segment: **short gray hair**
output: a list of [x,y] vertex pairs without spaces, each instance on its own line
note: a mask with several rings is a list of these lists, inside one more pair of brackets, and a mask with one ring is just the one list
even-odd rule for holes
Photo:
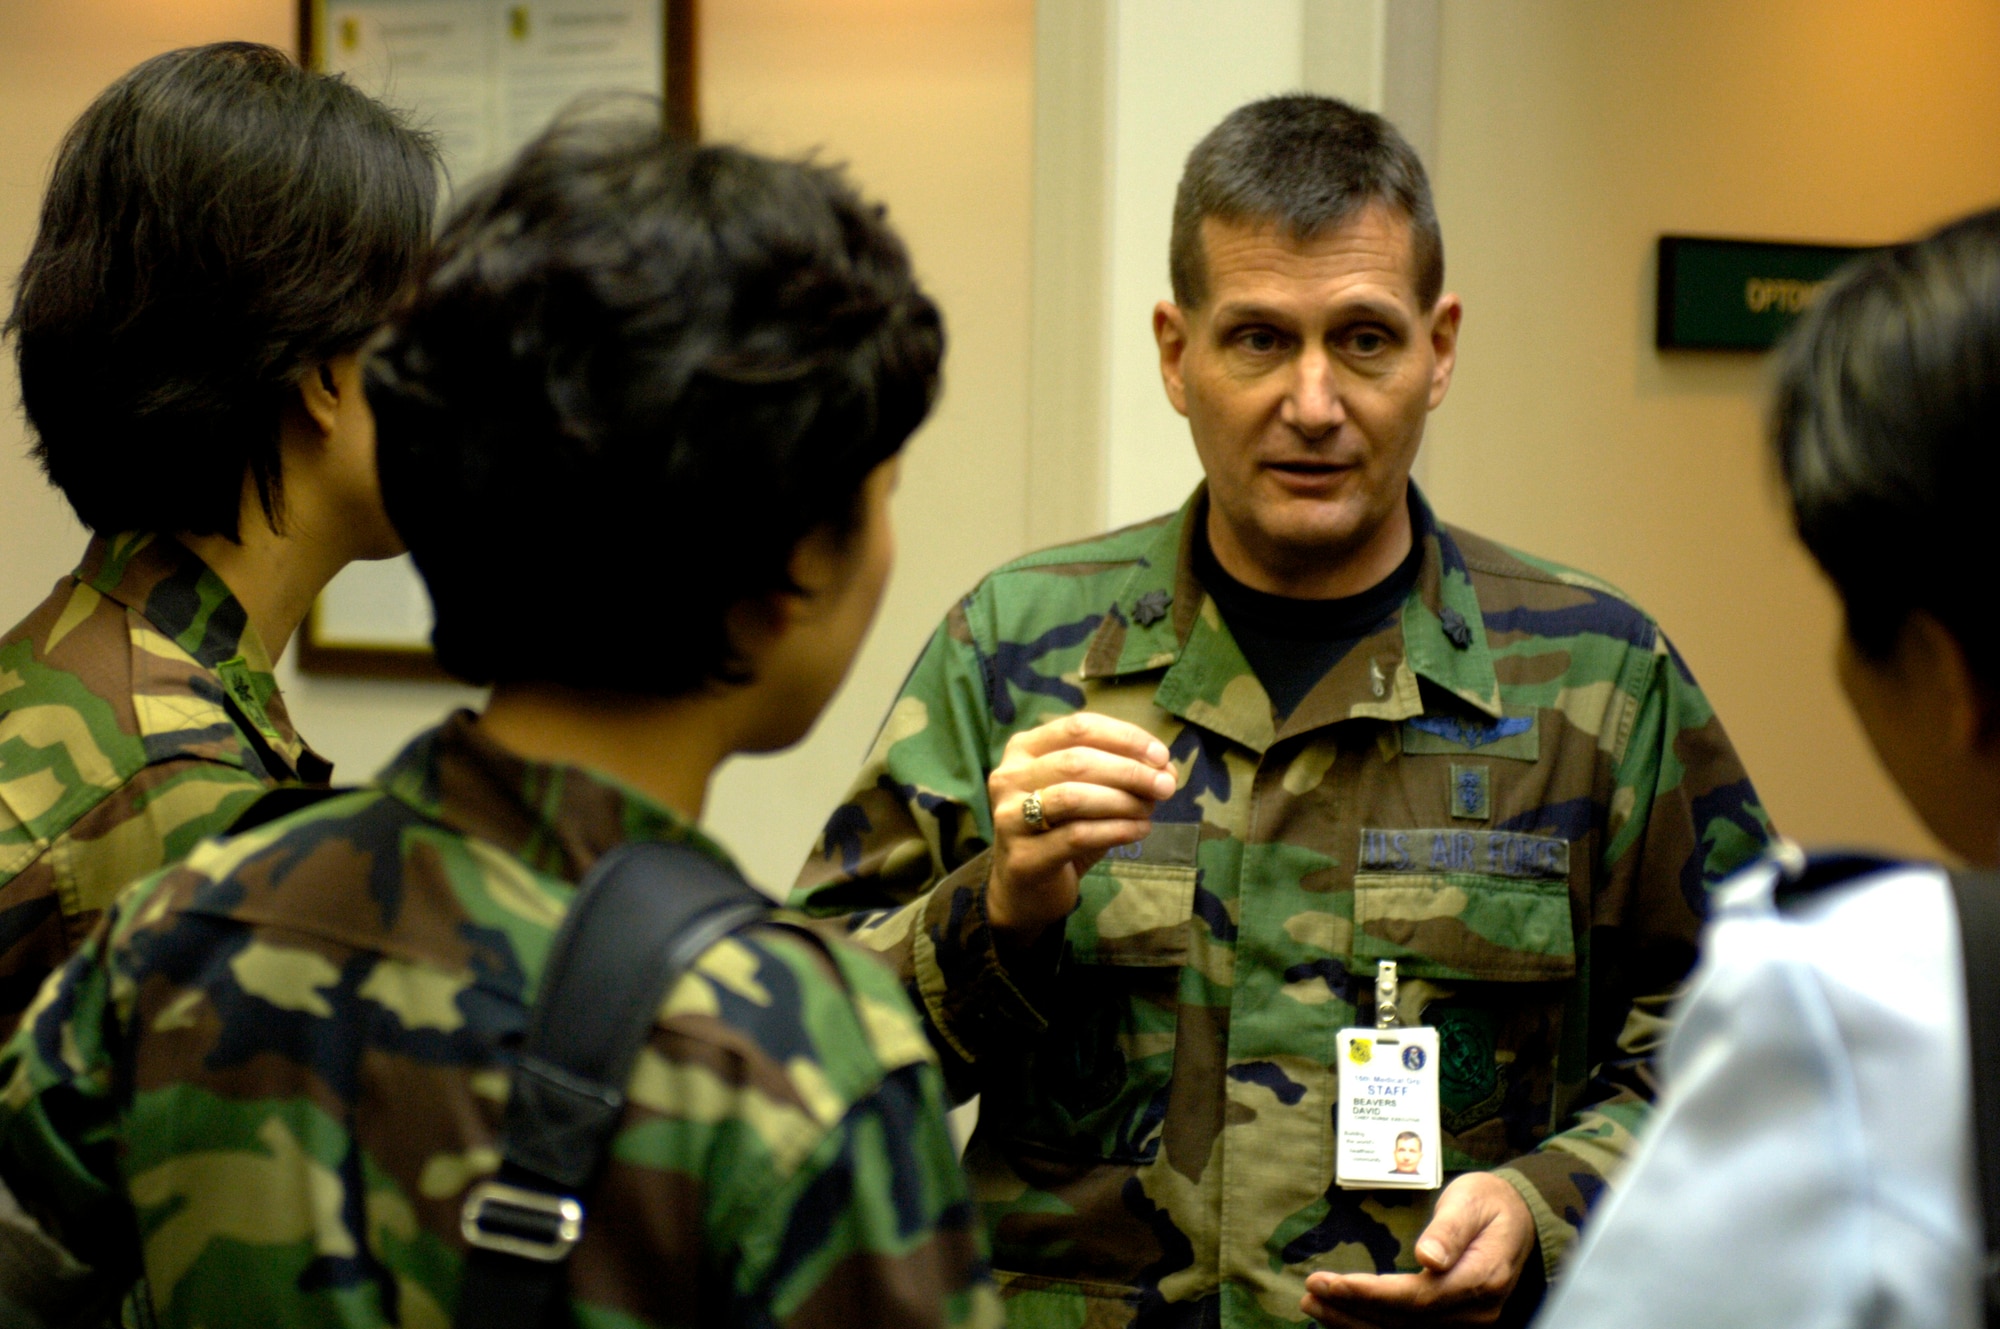
[[1332,98],[1305,93],[1265,98],[1238,108],[1206,135],[1190,153],[1177,191],[1170,244],[1170,274],[1175,301],[1184,308],[1197,308],[1208,295],[1202,223],[1210,217],[1229,222],[1272,222],[1297,239],[1308,239],[1352,219],[1372,203],[1385,203],[1410,225],[1416,294],[1427,309],[1443,288],[1443,245],[1425,170],[1415,151],[1387,119]]

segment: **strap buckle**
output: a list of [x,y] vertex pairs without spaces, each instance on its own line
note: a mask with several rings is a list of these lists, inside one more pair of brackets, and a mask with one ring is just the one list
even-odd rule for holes
[[565,1260],[581,1239],[585,1209],[576,1199],[486,1180],[471,1188],[461,1210],[461,1234],[470,1246],[546,1263]]

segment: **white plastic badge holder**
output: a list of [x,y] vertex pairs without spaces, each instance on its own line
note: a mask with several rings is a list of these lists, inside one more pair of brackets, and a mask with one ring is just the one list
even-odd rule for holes
[[1441,1183],[1441,1165],[1436,1028],[1420,1026],[1340,1030],[1337,1049],[1339,1080],[1336,1183],[1345,1189],[1436,1189]]

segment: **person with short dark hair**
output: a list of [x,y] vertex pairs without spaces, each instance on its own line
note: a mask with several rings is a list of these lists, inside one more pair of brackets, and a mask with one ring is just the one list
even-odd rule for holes
[[[1655,622],[1606,583],[1439,522],[1408,477],[1428,415],[1446,396],[1462,306],[1442,285],[1443,250],[1421,162],[1387,120],[1327,98],[1296,94],[1239,107],[1191,152],[1177,198],[1170,263],[1175,298],[1152,311],[1166,394],[1188,423],[1206,479],[1177,514],[1008,563],[955,605],[917,663],[845,803],[834,812],[795,886],[795,900],[819,914],[851,914],[856,937],[895,963],[916,995],[957,1094],[981,1098],[966,1161],[982,1197],[1008,1315],[1017,1324],[1519,1323],[1645,1120],[1658,1015],[1692,961],[1708,884],[1755,856],[1769,834],[1763,810],[1711,707]],[[1337,1032],[1374,1021],[1376,968],[1398,962],[1397,1013],[1438,1029],[1443,1191],[1343,1189],[1336,1183]]]
[[429,139],[341,80],[308,72],[272,47],[227,43],[161,54],[127,73],[94,101],[64,138],[8,320],[36,457],[93,535],[79,567],[0,641],[0,1031],[6,1030],[124,884],[184,855],[203,837],[221,832],[271,784],[327,782],[331,768],[301,740],[276,689],[272,666],[322,587],[347,563],[401,552],[378,495],[359,350],[408,289],[429,240],[438,162]]
[[[1661,1059],[1661,1107],[1626,1180],[1602,1211],[1547,1319],[1550,1329],[1616,1324],[1643,1329],[1721,1324],[1973,1327],[1980,1323],[1990,1280],[1976,1186],[1965,972],[1954,893],[1941,867],[1851,854],[1811,859],[1790,848],[1722,887],[1697,970]],[[2000,867],[2000,639],[1984,584],[1992,494],[2000,487],[2000,209],[1856,260],[1834,278],[1782,346],[1770,437],[1797,535],[1836,589],[1845,614],[1835,662],[1844,691],[1878,758],[1909,805],[1948,852],[1979,868]],[[1689,1278],[1687,1270],[1726,1268],[1743,1277]]]
[[[883,215],[831,169],[670,139],[650,103],[562,120],[448,222],[422,288],[369,368],[385,499],[433,595],[439,660],[466,680],[493,683],[491,703],[417,737],[371,786],[222,842],[129,890],[0,1057],[0,1176],[112,1285],[140,1276],[139,1300],[161,1326],[444,1325],[459,1303],[475,1187],[494,1174],[510,1068],[576,884],[613,847],[640,840],[688,845],[728,872],[726,853],[696,829],[712,772],[730,753],[779,749],[803,737],[843,677],[872,619],[893,557],[888,505],[901,447],[931,409],[943,347],[942,322]],[[996,1325],[1000,1314],[947,1126],[942,1075],[894,976],[839,935],[796,920],[755,923],[711,945],[668,992],[632,1071],[564,1276],[575,1321],[591,1325]]]

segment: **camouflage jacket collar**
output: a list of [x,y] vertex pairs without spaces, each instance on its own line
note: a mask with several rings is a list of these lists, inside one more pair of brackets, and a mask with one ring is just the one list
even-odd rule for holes
[[[137,695],[168,696],[184,687],[190,666],[221,679],[223,696],[211,696],[197,685],[189,705],[216,710],[215,721],[236,725],[222,710],[226,705],[289,769],[288,774],[309,783],[325,783],[332,766],[304,744],[279,695],[271,655],[227,584],[197,555],[173,538],[146,533],[123,533],[109,537],[94,535],[74,576],[81,585],[122,606],[144,623],[133,630],[131,667]],[[157,715],[161,735],[213,727],[192,722],[199,717],[177,712]],[[154,725],[141,713],[142,737],[153,736]],[[91,602],[80,598],[74,602],[79,613],[87,613]],[[223,742],[215,754],[191,753],[226,759]]]
[[1498,682],[1474,591],[1459,546],[1412,483],[1413,508],[1423,552],[1415,586],[1394,619],[1358,646],[1279,724],[1269,700],[1193,570],[1193,534],[1206,506],[1206,487],[1200,485],[1175,517],[1161,523],[1090,640],[1082,668],[1084,678],[1104,678],[1164,669],[1155,701],[1171,713],[1261,752],[1277,740],[1344,719],[1402,720],[1426,711],[1420,677],[1488,717],[1502,717]]
[[575,765],[527,760],[498,745],[479,730],[470,711],[461,710],[414,740],[383,770],[378,782],[394,798],[449,830],[493,845],[542,874],[575,884],[602,854],[627,840],[687,843],[733,869],[729,855],[684,818],[656,800],[604,774]]

